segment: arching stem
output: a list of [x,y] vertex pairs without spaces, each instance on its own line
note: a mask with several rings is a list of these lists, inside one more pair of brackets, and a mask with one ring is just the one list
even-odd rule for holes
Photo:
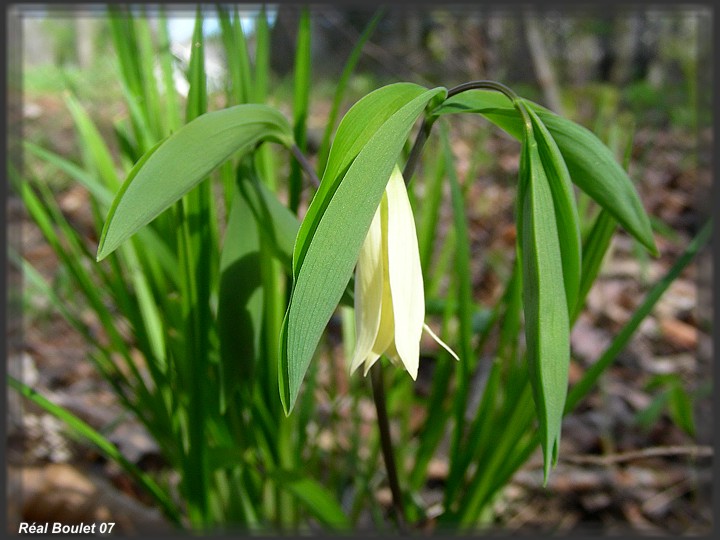
[[297,145],[293,144],[290,148],[291,152],[309,178],[312,182],[316,188],[320,186],[320,180],[314,170],[312,166],[300,149]]
[[[406,184],[409,184],[414,173],[423,147],[428,138],[433,125],[437,117],[433,116],[426,116],[419,130],[407,161],[403,172],[403,176]],[[448,90],[447,99],[468,90],[479,89],[493,90],[502,93],[515,104],[518,98],[513,90],[499,82],[487,80],[480,80],[463,83]]]

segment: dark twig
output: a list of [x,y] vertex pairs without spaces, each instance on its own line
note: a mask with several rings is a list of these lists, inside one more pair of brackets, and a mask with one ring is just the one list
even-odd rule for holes
[[687,456],[691,458],[712,457],[714,453],[712,447],[708,446],[669,446],[665,447],[652,447],[634,451],[630,451],[622,453],[596,456],[597,455],[571,455],[563,457],[561,461],[577,464],[602,465],[606,466],[608,465],[656,457],[664,457]]

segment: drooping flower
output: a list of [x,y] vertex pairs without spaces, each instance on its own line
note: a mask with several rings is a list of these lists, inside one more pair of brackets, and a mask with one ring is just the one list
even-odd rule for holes
[[457,355],[424,323],[425,309],[423,282],[417,238],[413,215],[401,170],[396,166],[389,180],[360,252],[356,268],[355,291],[356,347],[350,366],[351,373],[364,363],[364,375],[383,354],[396,364],[401,362],[415,381],[418,372],[420,339],[424,329],[457,360]]

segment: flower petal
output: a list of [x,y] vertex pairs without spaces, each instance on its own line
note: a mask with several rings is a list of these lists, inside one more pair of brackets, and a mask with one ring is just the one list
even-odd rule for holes
[[459,361],[458,355],[445,343],[437,336],[427,324],[423,324],[423,329],[440,345],[456,360]]
[[373,355],[367,358],[364,372],[366,374],[377,359],[384,354],[393,342],[395,335],[395,327],[393,317],[393,303],[391,295],[389,279],[388,273],[389,269],[387,235],[388,237],[388,210],[387,195],[384,194],[379,208],[381,229],[382,245],[382,295],[380,311],[380,318],[375,341],[372,347],[372,351]]
[[382,240],[380,209],[378,209],[372,221],[365,240],[361,248],[356,269],[354,296],[356,336],[355,350],[350,366],[351,373],[355,371],[370,355],[377,336],[381,317],[381,306],[383,290],[383,273]]
[[413,379],[417,377],[419,358],[419,347],[425,313],[423,282],[415,223],[405,184],[400,169],[396,166],[389,180],[386,190],[388,205],[388,260],[389,280],[394,314],[395,338],[395,345],[398,355]]

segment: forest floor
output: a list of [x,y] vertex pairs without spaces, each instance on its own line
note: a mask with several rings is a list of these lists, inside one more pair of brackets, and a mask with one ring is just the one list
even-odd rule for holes
[[[491,529],[498,532],[684,535],[706,535],[713,529],[712,374],[710,255],[707,249],[674,283],[592,393],[565,419],[559,463],[543,489],[541,454],[536,454],[519,470],[495,504],[496,519]],[[699,155],[695,162],[685,159],[698,142],[684,132],[670,130],[638,132],[635,140],[640,194],[648,213],[666,225],[670,233],[657,235],[660,258],[639,259],[633,242],[621,230],[614,238],[612,251],[572,334],[571,384],[592,364],[642,300],[647,289],[666,272],[702,225],[699,209],[710,187],[709,156]],[[57,519],[91,522],[113,518],[119,533],[145,533],[168,528],[160,514],[114,464],[103,459],[91,446],[70,436],[59,421],[24,402],[9,391],[8,456],[9,533],[16,533],[19,521],[43,523]],[[21,319],[11,319],[11,337],[22,344],[9,361],[34,388],[100,430],[121,418],[108,432],[127,458],[145,469],[158,458],[156,444],[135,420],[123,417],[114,396],[86,358],[87,347],[59,316],[50,312],[42,298],[32,298]],[[518,146],[495,133],[486,142],[496,164],[478,172],[477,184],[469,192],[468,209],[473,249],[497,249],[512,254],[514,186],[496,179],[517,174]],[[14,198],[9,199],[10,230],[22,230],[23,255],[46,276],[55,276],[58,270],[54,255]],[[84,191],[69,185],[57,194],[61,205],[79,226],[88,226]],[[689,396],[694,418],[694,435],[690,435],[669,406],[662,407],[662,398],[679,388]],[[473,286],[491,296],[495,287],[479,274]],[[60,145],[72,126],[60,126],[54,136]],[[665,384],[655,388],[649,383],[663,375]],[[45,109],[62,105],[49,102],[35,105]],[[443,470],[441,462],[437,480],[442,482]]]

